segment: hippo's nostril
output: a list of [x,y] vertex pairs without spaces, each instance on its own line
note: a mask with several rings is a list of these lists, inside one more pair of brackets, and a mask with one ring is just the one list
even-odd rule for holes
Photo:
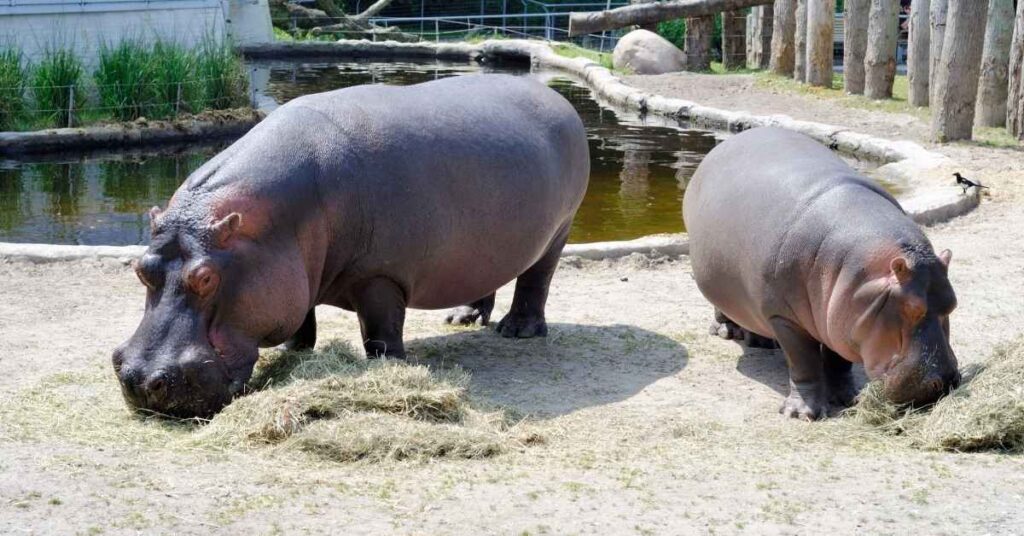
[[166,375],[162,370],[153,375],[146,383],[144,387],[147,394],[151,400],[161,400],[166,396],[167,386],[167,380]]

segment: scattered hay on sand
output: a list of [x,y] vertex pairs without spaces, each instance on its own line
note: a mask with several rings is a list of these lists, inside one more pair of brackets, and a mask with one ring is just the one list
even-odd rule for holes
[[394,360],[368,360],[355,354],[347,344],[335,342],[315,351],[298,352],[266,351],[262,355],[250,382],[253,392],[232,402],[207,423],[139,415],[128,411],[110,367],[104,362],[81,372],[56,374],[11,396],[0,396],[0,440],[10,439],[47,441],[62,439],[84,444],[132,446],[147,450],[166,449],[202,451],[265,448],[305,452],[318,458],[337,461],[423,460],[433,458],[485,458],[541,442],[543,438],[502,410],[483,410],[473,404],[468,396],[469,376],[460,369],[441,370]]
[[477,458],[496,455],[515,447],[538,441],[538,437],[525,432],[500,411],[485,412],[472,407],[467,393],[468,375],[458,369],[440,371],[390,360],[370,361],[357,357],[346,344],[334,342],[320,350],[304,352],[271,352],[261,359],[250,383],[257,391],[234,401],[196,434],[196,441],[237,446],[260,444],[303,451],[328,459],[339,461],[403,459],[423,459],[437,457]]
[[995,450],[1024,452],[1024,336],[997,349],[985,364],[964,372],[964,380],[961,386],[930,408],[916,409],[899,408],[883,398],[879,384],[870,384],[862,392],[857,405],[848,411],[848,415],[857,423],[880,430],[888,434],[902,436],[913,446],[931,450],[966,451]]

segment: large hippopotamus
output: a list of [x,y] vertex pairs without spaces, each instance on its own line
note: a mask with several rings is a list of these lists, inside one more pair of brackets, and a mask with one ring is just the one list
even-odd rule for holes
[[473,75],[406,87],[362,86],[300,97],[280,107],[243,137],[192,173],[172,197],[165,211],[151,210],[152,239],[134,268],[147,290],[145,313],[135,333],[113,352],[113,364],[128,403],[138,409],[175,416],[210,416],[243,390],[262,346],[313,347],[316,336],[315,305],[328,304],[357,313],[367,355],[404,357],[403,326],[406,307],[433,309],[459,307],[447,316],[450,322],[487,324],[498,288],[516,278],[512,308],[496,327],[503,337],[546,336],[545,307],[550,282],[589,178],[589,152],[584,126],[570,103],[545,85],[527,78],[502,75]]
[[851,363],[863,363],[869,378],[883,380],[885,394],[897,403],[929,404],[958,383],[957,361],[949,342],[949,317],[958,302],[947,275],[951,254],[948,250],[936,255],[929,240],[894,199],[876,183],[858,174],[827,148],[805,136],[776,128],[757,128],[729,138],[707,155],[689,184],[684,197],[684,220],[690,236],[690,257],[697,286],[716,309],[717,325],[711,327],[728,338],[776,340],[785,354],[790,376],[790,392],[780,411],[788,416],[814,420],[828,415],[831,406],[849,406],[856,394],[851,376]]

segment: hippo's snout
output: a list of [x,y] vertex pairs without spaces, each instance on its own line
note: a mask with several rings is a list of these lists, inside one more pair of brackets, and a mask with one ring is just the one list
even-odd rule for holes
[[953,357],[951,362],[947,362],[944,366],[938,367],[920,363],[906,363],[896,367],[884,377],[885,394],[888,399],[899,405],[910,404],[916,406],[923,406],[931,404],[949,393],[960,385],[961,377],[956,365],[956,361]]
[[218,365],[213,352],[200,349],[187,350],[178,357],[163,356],[150,358],[141,352],[133,352],[130,347],[122,347],[114,351],[112,358],[114,368],[120,382],[125,400],[131,407],[140,412],[186,418],[211,416],[225,406],[232,398],[227,377]]

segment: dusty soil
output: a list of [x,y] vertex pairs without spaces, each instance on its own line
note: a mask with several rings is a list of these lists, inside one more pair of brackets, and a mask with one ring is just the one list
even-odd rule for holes
[[[471,373],[474,397],[527,414],[547,443],[487,460],[335,464],[269,455],[266,450],[184,450],[125,439],[102,446],[62,432],[57,414],[52,438],[38,439],[0,421],[0,533],[113,533],[576,534],[1019,534],[1024,526],[1024,458],[1010,455],[934,453],[911,450],[853,427],[843,419],[811,424],[787,420],[777,414],[787,376],[779,353],[748,350],[705,334],[712,310],[696,290],[688,261],[635,256],[612,262],[563,261],[549,300],[550,337],[543,340],[507,341],[487,329],[454,329],[441,326],[441,312],[411,311],[406,329],[410,352],[423,362],[458,362]],[[110,349],[130,334],[142,313],[143,289],[128,269],[115,263],[84,262],[47,265],[0,264],[0,405],[16,410],[20,393],[65,372],[107,369]],[[961,305],[953,317],[952,339],[962,363],[981,361],[996,345],[1021,333],[1024,310],[1024,249],[1016,242],[1024,227],[1024,153],[954,144],[940,149],[960,161],[964,173],[992,185],[992,193],[974,213],[927,230],[936,247],[955,251],[951,275]],[[749,87],[724,101],[707,98],[704,103],[755,110],[751,100],[771,111],[841,124],[875,123],[860,110],[786,107],[792,96],[751,95]],[[320,339],[359,339],[354,315],[323,308]],[[499,292],[498,311],[507,311],[511,288]]]

